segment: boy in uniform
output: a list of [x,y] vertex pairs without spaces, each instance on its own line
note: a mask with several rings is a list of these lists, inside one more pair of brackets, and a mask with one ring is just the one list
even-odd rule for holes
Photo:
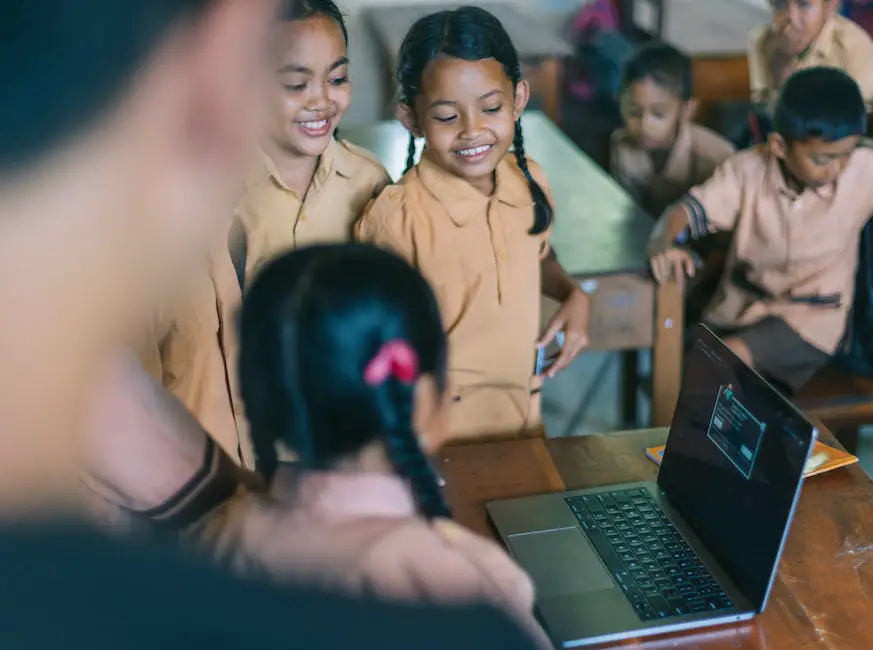
[[733,231],[733,239],[721,284],[703,318],[741,359],[795,392],[830,358],[842,339],[853,296],[859,235],[873,211],[873,150],[859,146],[867,125],[865,104],[858,84],[842,70],[818,67],[798,71],[785,83],[774,113],[774,131],[765,145],[738,153],[721,165],[709,182],[695,188],[661,217],[650,238],[650,260],[656,281],[663,282],[673,273],[695,273],[691,256],[677,245],[718,231]]

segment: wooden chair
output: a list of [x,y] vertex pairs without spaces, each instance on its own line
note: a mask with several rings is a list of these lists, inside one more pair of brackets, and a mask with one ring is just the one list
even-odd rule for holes
[[854,454],[857,450],[860,429],[864,425],[873,424],[873,378],[858,376],[850,373],[836,364],[830,364],[818,373],[795,397],[795,402],[799,408],[809,415],[819,420],[830,429],[847,450]]

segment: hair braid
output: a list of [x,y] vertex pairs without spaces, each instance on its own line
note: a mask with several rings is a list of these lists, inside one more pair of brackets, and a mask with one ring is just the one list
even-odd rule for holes
[[408,172],[415,164],[416,144],[416,140],[414,135],[410,132],[408,147],[406,166],[404,173]]
[[514,151],[517,163],[527,180],[534,203],[534,222],[528,234],[534,235],[543,233],[547,230],[551,222],[553,214],[552,207],[542,188],[535,180],[530,172],[525,152],[521,122],[517,120],[515,124],[515,132],[513,141]]
[[387,404],[383,410],[386,416],[392,415],[386,423],[389,427],[385,433],[385,446],[389,459],[397,472],[408,481],[415,497],[421,514],[428,519],[442,517],[451,518],[451,512],[443,497],[442,492],[432,467],[422,450],[412,426],[412,418],[414,387],[405,385],[392,378],[376,390],[385,391]]

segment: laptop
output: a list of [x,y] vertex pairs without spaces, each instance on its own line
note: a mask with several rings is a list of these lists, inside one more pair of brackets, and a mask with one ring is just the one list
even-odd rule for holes
[[740,360],[710,331],[702,326],[687,358],[684,380],[656,483],[633,483],[487,503],[489,517],[514,559],[531,575],[538,592],[537,614],[557,646],[569,648],[748,620],[765,609],[802,485],[803,469],[817,435],[815,427],[773,387]]

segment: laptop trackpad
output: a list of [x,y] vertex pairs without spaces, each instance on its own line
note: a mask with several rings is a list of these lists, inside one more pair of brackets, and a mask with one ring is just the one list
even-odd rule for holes
[[612,588],[616,586],[612,577],[605,568],[583,533],[577,529],[564,529],[510,536],[507,541],[512,553],[519,563],[530,575],[537,589],[538,598],[546,598],[572,595]]

